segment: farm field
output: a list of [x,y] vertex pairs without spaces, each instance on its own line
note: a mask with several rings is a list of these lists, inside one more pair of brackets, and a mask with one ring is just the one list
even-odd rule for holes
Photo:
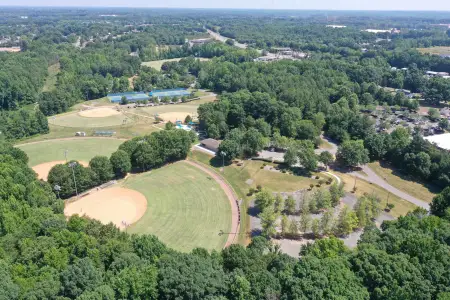
[[420,53],[425,54],[442,55],[450,55],[450,46],[434,46],[436,47],[424,48],[417,48],[417,49]]
[[389,184],[406,193],[413,195],[417,198],[429,203],[432,201],[433,197],[437,195],[440,191],[439,187],[431,185],[426,185],[408,178],[405,174],[403,174],[388,166],[382,166],[379,162],[369,163],[370,168],[381,177],[386,179]]
[[[173,58],[174,59],[155,60],[157,61],[142,62],[142,65],[145,66],[153,68],[159,71],[164,63],[167,62],[177,62],[181,60],[183,58]],[[201,62],[202,61],[207,61],[211,59],[206,58],[199,58]]]
[[202,171],[184,162],[179,162],[152,171],[127,178],[123,185],[126,188],[135,190],[143,194],[147,199],[147,211],[140,220],[128,228],[129,233],[154,234],[169,246],[177,250],[187,252],[196,247],[201,247],[210,250],[219,250],[223,248],[227,239],[227,235],[218,236],[220,230],[227,232],[231,227],[231,208],[228,199],[219,184]]
[[91,158],[97,155],[103,155],[108,156],[115,151],[124,140],[109,138],[81,138],[61,139],[18,145],[16,146],[26,152],[29,158],[29,165],[34,166],[43,163],[48,162],[65,160],[64,151],[68,149],[68,154],[67,156],[68,160],[79,160],[89,162]]

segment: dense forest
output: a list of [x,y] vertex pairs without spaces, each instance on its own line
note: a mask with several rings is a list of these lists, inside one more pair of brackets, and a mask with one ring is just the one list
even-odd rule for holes
[[[43,9],[8,8],[0,10],[0,41],[3,46],[20,46],[21,52],[0,54],[0,299],[377,299],[450,299],[450,154],[426,142],[420,129],[398,128],[389,133],[376,131],[373,119],[362,112],[376,110],[417,112],[420,104],[438,105],[450,99],[450,79],[424,77],[425,71],[450,72],[450,58],[420,53],[416,48],[450,44],[450,31],[434,24],[450,23],[448,13],[364,12],[293,12],[138,9]],[[333,158],[313,154],[322,133],[339,143],[337,161],[349,168],[374,160],[386,160],[417,179],[438,184],[444,189],[432,202],[430,212],[419,209],[393,221],[385,221],[379,229],[369,222],[356,248],[351,250],[332,234],[303,247],[297,258],[288,256],[263,236],[254,238],[248,246],[234,245],[220,251],[193,250],[189,253],[176,252],[151,235],[131,235],[113,226],[76,216],[65,219],[63,200],[75,194],[71,180],[75,176],[81,192],[125,175],[128,171],[141,172],[185,158],[195,137],[181,130],[165,130],[124,142],[110,157],[95,156],[86,167],[71,163],[55,166],[49,174],[49,182],[40,181],[28,164],[28,156],[9,142],[50,131],[46,116],[65,112],[78,102],[100,98],[111,92],[136,91],[190,86],[211,90],[219,94],[218,101],[201,105],[198,110],[200,127],[208,137],[222,140],[220,148],[228,162],[237,157],[251,157],[268,146],[286,151],[285,162],[291,167],[299,162],[306,171],[316,170],[319,160],[327,165]],[[259,55],[278,52],[276,47],[287,47],[308,53],[307,59],[254,62]],[[235,48],[232,41],[189,45],[189,40],[208,37],[207,28],[249,45],[247,49]],[[141,66],[142,62],[168,58],[183,58],[178,62],[165,62],[161,70]],[[397,28],[401,32],[373,33],[362,31],[369,28],[386,29]],[[50,67],[56,67],[54,86],[47,86]],[[407,89],[422,96],[410,97],[394,89]],[[347,28],[328,28],[328,24],[345,24]],[[450,127],[442,120],[438,120],[444,129]],[[135,77],[132,88],[128,78]],[[206,62],[195,58],[210,58]]]
[[53,192],[50,184],[36,179],[36,175],[27,165],[26,153],[3,143],[0,149],[0,168],[2,187],[0,218],[0,298],[5,299],[291,299],[447,299],[450,295],[450,221],[450,188],[434,199],[431,216],[419,209],[395,221],[385,222],[380,230],[372,226],[367,227],[356,249],[351,251],[338,239],[331,237],[304,247],[299,260],[280,253],[279,248],[262,237],[254,238],[248,247],[233,245],[219,252],[195,249],[190,253],[181,253],[169,249],[154,236],[144,235],[130,235],[110,225],[102,225],[97,221],[75,216],[67,220],[62,213],[63,203]]

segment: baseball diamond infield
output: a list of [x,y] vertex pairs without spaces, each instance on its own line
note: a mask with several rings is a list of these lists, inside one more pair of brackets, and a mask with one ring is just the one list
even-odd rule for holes
[[147,201],[144,195],[134,190],[118,187],[113,187],[98,191],[94,191],[78,200],[67,204],[64,210],[64,214],[68,217],[77,214],[81,216],[86,216],[99,221],[104,224],[112,223],[122,230],[126,229],[130,225],[138,221],[144,214],[147,208]]
[[116,109],[112,107],[99,107],[97,108],[93,108],[80,111],[78,114],[83,117],[92,118],[99,118],[112,116],[119,115],[122,113]]

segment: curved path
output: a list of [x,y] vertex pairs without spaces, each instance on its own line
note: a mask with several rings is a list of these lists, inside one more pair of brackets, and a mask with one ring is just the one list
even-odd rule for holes
[[375,173],[368,165],[362,166],[362,171],[366,173],[367,177],[361,174],[353,171],[352,175],[365,180],[373,183],[381,187],[395,195],[407,201],[427,210],[431,209],[430,208],[430,204],[422,200],[416,198],[392,186],[386,181]]
[[229,200],[231,206],[232,218],[232,223],[230,232],[228,234],[228,238],[224,248],[228,247],[235,242],[236,237],[239,233],[240,227],[239,211],[238,202],[238,198],[231,187],[225,181],[220,175],[206,167],[194,161],[190,160],[185,160],[185,162],[201,170],[206,173],[217,182],[224,191],[226,195]]

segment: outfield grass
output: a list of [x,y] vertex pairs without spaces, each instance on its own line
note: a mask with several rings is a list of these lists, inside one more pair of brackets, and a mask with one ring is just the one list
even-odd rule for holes
[[[173,112],[186,112],[191,114],[192,115],[196,115],[197,111],[198,105],[194,104],[175,104],[171,105],[163,105],[151,107],[139,107],[135,109],[125,109],[125,112],[129,111],[138,114],[146,115],[147,116],[152,117],[156,114],[166,113]],[[194,102],[196,101],[191,101]]]
[[48,67],[48,75],[46,79],[42,90],[43,92],[47,92],[52,90],[55,89],[57,81],[57,74],[58,74],[60,70],[60,66],[59,62]]
[[53,125],[59,126],[70,127],[95,128],[121,126],[126,118],[127,122],[132,122],[134,120],[129,118],[123,114],[97,118],[87,117],[80,116],[77,111],[72,113],[62,114],[57,116],[53,116],[48,118],[48,122]]
[[[380,187],[374,184],[369,183],[369,182],[357,177],[356,182],[357,191],[356,189],[356,196],[360,197],[367,193],[368,194],[374,194],[378,196],[381,201],[381,206],[384,210],[388,201],[396,206],[391,210],[390,214],[395,217],[404,216],[407,212],[412,211],[417,207],[413,204],[407,201],[402,199]],[[347,173],[343,173],[333,170],[332,172],[341,178],[344,183],[344,188],[347,192],[351,192],[355,184],[355,177],[350,175]]]
[[171,248],[186,252],[198,247],[205,248],[209,250],[221,250],[226,243],[227,235],[218,236],[220,230],[227,232],[231,229],[231,209],[230,204],[224,192],[218,184],[204,172],[183,162],[179,162],[142,174],[130,177],[124,182],[124,187],[139,191],[147,197],[148,209],[142,218],[127,230],[132,233],[154,234]]
[[60,160],[65,160],[64,151],[68,150],[67,158],[70,160],[80,160],[88,162],[96,155],[103,155],[108,156],[118,149],[119,145],[125,141],[123,140],[108,138],[75,138],[68,140],[53,140],[21,145],[16,146],[26,152],[29,158],[29,165],[34,166],[42,163]]
[[404,192],[429,203],[432,201],[433,197],[437,195],[441,190],[439,187],[429,184],[418,182],[409,178],[404,174],[386,165],[382,166],[379,162],[369,163],[370,168],[381,177],[386,179],[389,184]]
[[[153,68],[159,71],[161,70],[162,65],[166,62],[173,62],[173,61],[177,62],[181,60],[183,58],[173,58],[173,59],[155,60],[157,61],[142,62],[142,65],[145,66]],[[202,61],[207,61],[210,59],[206,58],[199,58],[201,62]]]

